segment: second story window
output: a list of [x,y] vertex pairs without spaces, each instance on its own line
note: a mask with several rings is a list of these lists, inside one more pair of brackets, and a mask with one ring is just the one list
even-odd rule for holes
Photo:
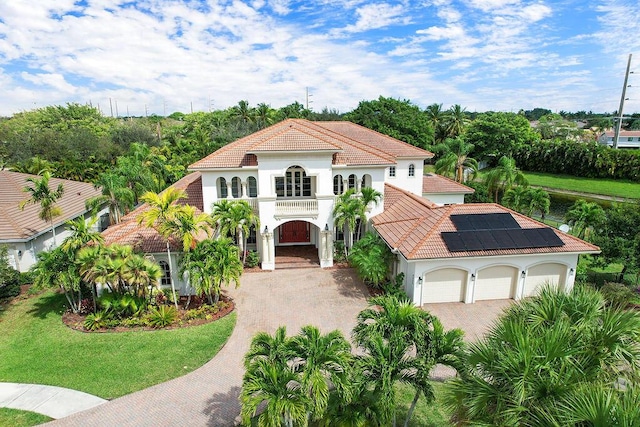
[[393,178],[396,177],[396,167],[394,166],[390,166],[389,169],[389,177]]
[[333,189],[334,195],[339,195],[343,193],[343,182],[342,175],[339,174],[334,176],[333,181]]
[[277,197],[311,197],[311,178],[306,176],[305,172],[302,168],[296,167],[290,167],[287,171],[284,177],[276,177],[275,179],[276,193]]
[[248,189],[248,196],[254,198],[252,197],[257,197],[257,182],[255,177],[250,177],[247,179]]
[[218,198],[221,199],[227,198],[228,194],[227,186],[225,178],[220,177],[219,179],[218,177],[218,186],[217,184],[218,190]]
[[410,177],[414,177],[415,175],[415,168],[414,164],[410,164],[408,170],[408,176]]

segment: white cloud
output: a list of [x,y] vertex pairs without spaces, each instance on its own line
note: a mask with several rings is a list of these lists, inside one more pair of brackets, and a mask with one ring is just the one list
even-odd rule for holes
[[361,32],[378,28],[383,28],[390,25],[409,22],[409,18],[405,16],[406,11],[404,5],[397,5],[393,6],[387,3],[372,3],[357,8],[356,11],[358,18],[355,24],[345,27],[343,31],[350,32]]

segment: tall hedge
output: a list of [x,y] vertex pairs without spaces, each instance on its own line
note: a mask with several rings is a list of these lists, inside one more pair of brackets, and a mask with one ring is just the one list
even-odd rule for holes
[[634,150],[614,149],[594,142],[590,143],[561,140],[548,140],[527,144],[522,144],[517,146],[514,151],[514,157],[520,169],[528,171],[564,174],[592,178],[609,178],[633,181],[640,181],[640,150]]

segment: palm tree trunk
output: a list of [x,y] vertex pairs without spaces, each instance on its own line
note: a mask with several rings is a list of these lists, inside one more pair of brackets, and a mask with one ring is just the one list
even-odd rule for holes
[[416,391],[415,395],[408,412],[405,420],[404,427],[408,427],[409,426],[409,422],[411,418],[416,405],[420,395],[420,391]]
[[51,225],[51,229],[53,237],[53,246],[54,248],[57,247],[56,237],[55,228],[53,223],[53,219],[50,220]]
[[169,242],[167,239],[166,244],[167,251],[168,257],[168,263],[171,280],[171,284],[174,303],[176,310],[178,310],[177,298],[175,288],[173,277],[172,262],[170,248]]

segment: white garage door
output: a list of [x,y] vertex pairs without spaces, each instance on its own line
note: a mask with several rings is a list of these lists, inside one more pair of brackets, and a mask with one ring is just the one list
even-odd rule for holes
[[540,287],[548,283],[554,285],[559,285],[563,288],[566,275],[566,266],[561,264],[553,263],[545,263],[529,268],[526,276],[524,290],[524,297],[528,296],[535,295]]
[[423,283],[423,288],[422,303],[458,302],[464,300],[464,294],[465,284],[467,280],[467,272],[459,269],[441,269],[429,273],[424,276]]
[[516,280],[518,270],[513,267],[507,266],[495,266],[478,271],[475,286],[475,300],[509,299],[514,297]]

